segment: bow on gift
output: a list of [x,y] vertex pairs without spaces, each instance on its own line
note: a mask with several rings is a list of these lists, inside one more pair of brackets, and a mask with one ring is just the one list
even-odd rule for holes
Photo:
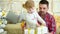
[[26,25],[25,21],[23,21],[22,20],[21,25],[22,28],[23,30]]

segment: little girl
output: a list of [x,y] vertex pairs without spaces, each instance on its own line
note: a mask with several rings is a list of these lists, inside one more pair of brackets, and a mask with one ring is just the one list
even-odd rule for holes
[[32,1],[26,1],[25,5],[24,3],[23,5],[23,9],[24,7],[27,11],[27,15],[26,13],[24,17],[26,18],[24,19],[26,22],[26,27],[29,28],[36,28],[38,26],[39,27],[41,25],[38,24],[38,20],[41,24],[42,22],[42,25],[46,26],[46,24],[44,20],[39,16],[37,12],[34,8],[34,2]]

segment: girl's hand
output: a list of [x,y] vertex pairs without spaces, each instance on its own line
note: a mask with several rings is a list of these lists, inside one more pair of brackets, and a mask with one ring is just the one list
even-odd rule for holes
[[37,25],[36,23],[37,27],[40,27],[40,24],[37,23]]
[[42,23],[43,26],[45,26],[47,25]]

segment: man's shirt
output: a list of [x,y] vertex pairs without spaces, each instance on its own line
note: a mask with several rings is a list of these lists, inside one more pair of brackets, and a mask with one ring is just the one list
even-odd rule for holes
[[[56,25],[54,17],[48,13],[46,13],[44,17],[44,21],[45,21],[48,28],[49,32],[53,32],[53,34],[56,34]],[[41,16],[41,14],[39,12],[38,14]]]

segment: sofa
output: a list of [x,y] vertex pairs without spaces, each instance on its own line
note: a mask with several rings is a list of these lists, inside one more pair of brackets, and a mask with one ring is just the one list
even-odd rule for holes
[[14,24],[10,23],[8,23],[4,29],[6,32],[7,30],[7,34],[23,34],[23,31],[21,27],[21,23]]

